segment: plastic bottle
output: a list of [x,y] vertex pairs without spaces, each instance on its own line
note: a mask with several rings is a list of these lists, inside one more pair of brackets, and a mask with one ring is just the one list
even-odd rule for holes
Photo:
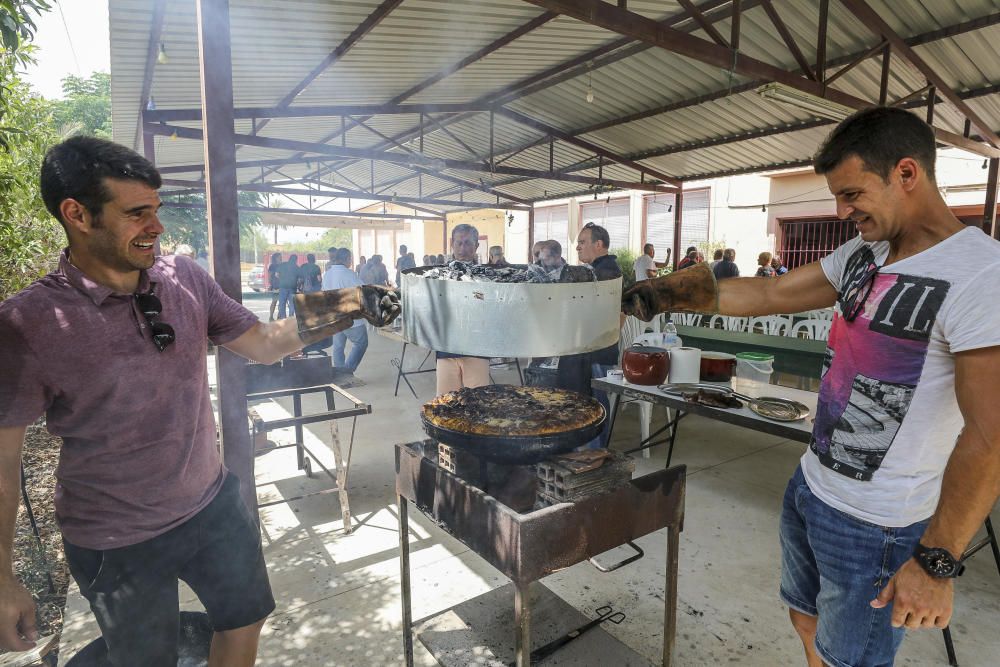
[[663,338],[663,346],[668,349],[682,346],[682,340],[678,334],[676,326],[672,321],[668,321],[665,325],[662,332]]

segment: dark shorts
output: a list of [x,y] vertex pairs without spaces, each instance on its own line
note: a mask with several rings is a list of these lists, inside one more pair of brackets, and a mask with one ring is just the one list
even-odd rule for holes
[[66,557],[71,572],[95,615],[109,649],[111,663],[116,666],[176,666],[179,617],[178,579],[186,582],[205,606],[214,631],[226,631],[250,625],[267,617],[275,607],[263,556],[259,530],[239,493],[239,479],[229,473],[218,494],[209,505],[183,524],[150,540],[125,547],[102,551],[82,548],[64,541]]
[[805,481],[801,468],[797,468],[786,490],[780,528],[782,555],[781,599],[792,608],[811,616],[818,616],[816,648],[824,662],[832,667],[886,667],[891,665],[905,633],[904,629],[891,627],[892,606],[874,610],[870,604],[903,563],[909,560],[928,523],[924,520],[905,527],[884,527],[869,523],[828,506],[813,494]]

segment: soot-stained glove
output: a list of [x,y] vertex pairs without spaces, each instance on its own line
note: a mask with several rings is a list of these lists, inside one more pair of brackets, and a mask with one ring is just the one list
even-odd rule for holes
[[351,327],[356,319],[362,318],[376,326],[384,326],[392,322],[401,311],[397,292],[381,286],[365,285],[360,287],[354,287],[300,294],[295,295],[295,312],[300,338],[307,344],[313,343]]
[[376,285],[365,285],[360,288],[361,292],[361,307],[360,316],[376,327],[386,326],[395,320],[401,312],[400,294],[398,290]]
[[632,315],[644,321],[650,321],[658,314],[668,312],[691,312],[709,314],[719,312],[719,295],[717,281],[710,267],[704,262],[687,268],[673,272],[667,275],[639,282],[622,294],[622,312],[628,315]]

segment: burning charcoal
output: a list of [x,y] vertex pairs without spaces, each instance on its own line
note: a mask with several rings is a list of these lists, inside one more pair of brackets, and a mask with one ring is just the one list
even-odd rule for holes
[[591,282],[596,281],[596,276],[590,266],[564,266],[561,271],[548,272],[538,265],[511,265],[500,267],[462,262],[455,260],[445,266],[435,267],[420,273],[423,277],[433,279],[481,282],[512,283],[568,283]]

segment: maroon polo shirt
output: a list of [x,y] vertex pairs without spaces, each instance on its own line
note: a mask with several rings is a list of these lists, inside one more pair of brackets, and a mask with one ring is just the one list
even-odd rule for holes
[[0,304],[0,426],[27,426],[45,413],[49,432],[64,439],[56,475],[55,509],[64,536],[71,544],[94,549],[111,549],[145,541],[180,524],[210,503],[226,475],[216,443],[216,431],[210,399],[206,363],[207,338],[220,346],[237,338],[259,321],[254,314],[224,294],[216,282],[192,260],[178,256],[159,256],[150,270],[141,272],[138,292],[148,292],[151,282],[164,308],[158,320],[172,325],[177,339],[161,353],[152,342],[148,326],[132,294],[120,294],[96,283],[68,262],[64,252],[58,269]]

